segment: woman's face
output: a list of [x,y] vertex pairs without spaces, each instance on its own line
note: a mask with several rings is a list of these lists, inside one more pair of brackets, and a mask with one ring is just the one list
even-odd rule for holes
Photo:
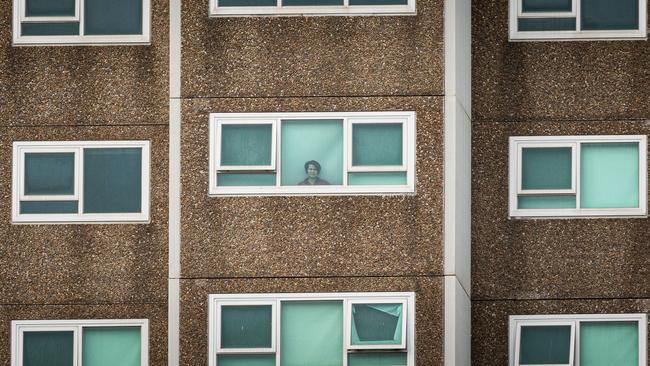
[[309,164],[307,170],[307,174],[309,178],[317,178],[319,173],[315,165],[311,164]]

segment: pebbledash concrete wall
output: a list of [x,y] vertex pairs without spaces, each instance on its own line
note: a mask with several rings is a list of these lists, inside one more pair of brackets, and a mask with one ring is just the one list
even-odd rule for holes
[[[168,180],[168,3],[164,0],[152,0],[152,40],[150,46],[16,47],[11,46],[12,0],[0,0],[0,168],[0,366],[10,366],[10,321],[24,319],[103,319],[146,318],[150,319],[150,366],[167,365],[167,248],[168,207],[167,202]],[[12,225],[11,218],[12,141],[113,140],[149,140],[151,144],[151,222],[147,224],[110,224]]]
[[650,249],[650,220],[646,218],[622,219],[605,218],[591,219],[508,219],[508,137],[513,136],[650,134],[650,96],[647,86],[650,74],[646,66],[650,55],[650,45],[647,41],[551,42],[508,43],[508,0],[474,0],[473,5],[473,64],[472,213],[472,356],[474,366],[506,365],[508,361],[508,315],[555,314],[647,313],[650,309],[650,259],[647,254]]

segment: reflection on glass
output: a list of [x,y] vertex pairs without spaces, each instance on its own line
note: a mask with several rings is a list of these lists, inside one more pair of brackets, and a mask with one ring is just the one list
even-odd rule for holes
[[304,180],[298,183],[298,185],[329,185],[329,182],[325,180],[320,178],[319,175],[321,170],[321,166],[318,162],[314,160],[309,160],[311,161],[306,162],[304,166],[305,172],[307,176]]

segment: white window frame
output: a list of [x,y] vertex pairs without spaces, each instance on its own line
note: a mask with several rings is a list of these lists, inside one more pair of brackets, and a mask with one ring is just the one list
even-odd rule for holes
[[[587,40],[645,40],[647,37],[647,0],[639,0],[639,29],[633,30],[580,30],[581,26],[581,4],[580,0],[572,0],[572,12],[523,12],[523,0],[509,0],[509,35],[510,41],[556,41]],[[519,31],[518,26],[518,19],[523,18],[569,18],[576,17],[576,30],[566,31]]]
[[[148,223],[150,212],[150,141],[134,141],[124,140],[122,141],[17,141],[13,143],[12,190],[12,222],[16,224],[44,223],[53,224],[76,223]],[[84,148],[142,148],[141,206],[142,211],[138,213],[83,213],[83,152]],[[24,159],[25,153],[50,153],[53,152],[75,152],[75,196],[24,196]],[[69,201],[78,200],[78,212],[67,214],[50,213],[44,214],[20,214],[20,201]]]
[[[346,319],[349,319],[345,327],[344,332],[346,343],[347,350],[367,350],[390,349],[406,349],[406,339],[408,312],[408,304],[406,299],[402,298],[396,298],[393,300],[386,298],[380,299],[366,299],[368,300],[356,299],[348,300],[345,307]],[[392,345],[387,345],[379,344],[373,345],[369,344],[363,345],[352,345],[352,306],[356,304],[362,305],[383,304],[402,304],[402,317],[401,334],[402,336],[400,344]]]
[[72,331],[74,340],[73,349],[73,353],[74,357],[73,362],[73,366],[83,366],[82,361],[82,352],[83,328],[112,327],[139,327],[141,332],[141,359],[140,366],[147,366],[149,362],[149,323],[148,319],[93,319],[91,320],[15,320],[11,322],[11,366],[23,366],[23,341],[25,332],[37,332],[42,331],[46,332],[67,331]]
[[216,141],[221,141],[222,131],[224,125],[272,125],[272,139],[271,158],[271,162],[269,165],[249,166],[223,166],[221,160],[221,149],[217,148],[215,152],[216,160],[216,169],[220,171],[237,171],[260,170],[267,170],[272,171],[276,169],[276,157],[277,159],[276,148],[277,143],[276,134],[276,128],[278,121],[274,119],[253,118],[244,121],[230,120],[217,120]]
[[344,0],[344,5],[321,5],[299,6],[283,6],[283,0],[277,0],[277,6],[235,6],[219,7],[219,0],[210,0],[210,17],[256,16],[269,16],[273,15],[292,16],[311,16],[315,15],[328,16],[350,16],[373,15],[416,15],[416,0],[408,0],[407,4],[401,5],[350,5],[348,0]]
[[[349,147],[350,151],[347,155],[347,172],[408,172],[408,162],[409,158],[408,154],[409,134],[409,125],[406,120],[396,121],[394,119],[384,118],[377,118],[367,117],[365,118],[349,118],[345,126],[348,130],[346,134],[347,140],[345,145]],[[400,122],[402,125],[402,162],[400,165],[390,166],[353,166],[353,151],[352,147],[353,133],[353,129],[354,125],[367,124],[395,124]]]
[[[216,196],[232,195],[237,196],[262,195],[371,195],[386,194],[415,193],[416,127],[416,117],[415,112],[390,111],[392,112],[298,112],[276,113],[210,113],[209,164],[209,196]],[[319,120],[322,119],[341,119],[343,123],[343,184],[339,186],[281,186],[281,123],[285,120]],[[274,157],[275,171],[267,170],[276,173],[276,186],[217,186],[217,174],[220,168],[217,157],[220,152],[219,125],[224,123],[239,124],[255,123],[256,120],[275,121]],[[369,169],[358,167],[350,171],[351,161],[351,123],[380,123],[403,123],[403,155],[404,167],[373,167]],[[407,185],[390,185],[348,186],[348,173],[357,171],[374,172],[396,172],[403,171],[407,174]],[[224,172],[232,170],[229,166]],[[247,167],[248,171],[255,170]]]
[[275,332],[277,321],[276,301],[266,301],[262,300],[256,301],[250,301],[225,300],[216,302],[217,309],[215,314],[216,318],[216,324],[220,325],[221,323],[222,308],[225,306],[271,306],[272,316],[272,320],[271,327],[272,331],[271,346],[270,348],[221,348],[222,333],[219,325],[216,330],[216,352],[219,354],[267,354],[276,352],[276,341],[277,333]]
[[[602,136],[522,136],[510,137],[509,142],[509,217],[514,218],[522,218],[535,217],[542,218],[565,217],[647,217],[647,135],[604,135]],[[608,208],[604,209],[580,208],[580,153],[581,145],[590,143],[639,143],[639,208]],[[518,200],[520,195],[559,194],[573,194],[573,191],[539,190],[521,190],[521,183],[522,170],[521,165],[521,152],[524,147],[564,147],[574,145],[574,160],[572,166],[572,180],[575,188],[576,204],[576,209],[518,209]]]
[[639,362],[638,366],[647,366],[647,315],[643,313],[636,314],[601,314],[553,315],[513,315],[509,316],[509,366],[520,366],[519,361],[519,355],[522,326],[543,326],[570,325],[572,330],[571,338],[570,363],[566,365],[537,365],[540,366],[580,366],[580,323],[585,322],[638,322],[639,356]]
[[[209,315],[208,330],[208,366],[217,366],[217,355],[222,354],[234,354],[230,352],[223,352],[218,350],[219,341],[218,334],[220,327],[219,319],[221,303],[234,303],[242,305],[275,303],[274,309],[276,322],[274,330],[275,344],[274,342],[275,352],[264,352],[268,354],[275,353],[276,365],[280,365],[281,357],[281,306],[282,302],[299,301],[341,301],[343,308],[343,355],[342,366],[348,366],[348,354],[361,351],[348,347],[348,335],[351,328],[351,313],[347,310],[351,308],[350,302],[369,303],[375,301],[379,303],[397,303],[403,301],[405,305],[403,309],[404,313],[403,318],[405,344],[404,348],[407,356],[407,366],[415,366],[415,294],[411,292],[361,292],[359,293],[288,293],[234,294],[210,294],[208,298],[208,311]],[[381,347],[389,352],[400,351],[387,347]],[[251,352],[242,352],[238,354],[245,354]]]
[[[151,0],[140,0],[142,3],[142,34],[132,35],[85,35],[84,10],[84,4],[85,0],[75,0],[76,4],[76,13],[74,17],[70,16],[56,17],[26,17],[26,0],[13,0],[13,46],[49,46],[66,45],[70,46],[93,45],[146,45],[150,44],[151,38]],[[63,22],[79,22],[79,35],[54,35],[32,36],[23,36],[21,33],[22,23],[60,23]]]

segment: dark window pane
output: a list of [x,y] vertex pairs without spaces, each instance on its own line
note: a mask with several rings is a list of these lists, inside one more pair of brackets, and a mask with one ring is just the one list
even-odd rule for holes
[[79,35],[79,23],[27,23],[23,22],[25,23],[21,23],[21,36],[30,36],[67,35]]
[[581,26],[583,30],[633,30],[639,28],[639,9],[638,0],[581,0]]
[[272,305],[252,305],[250,306],[222,306],[221,311],[221,348],[272,348]]
[[519,31],[576,31],[576,18],[520,18],[518,21],[518,25]]
[[522,8],[523,12],[572,12],[572,0],[523,0]]
[[27,17],[53,16],[75,16],[75,0],[26,0],[25,7]]
[[351,342],[354,345],[397,345],[401,343],[402,337],[402,324],[403,320],[402,311],[402,304],[354,304],[352,307]]
[[277,0],[218,0],[218,6],[223,7],[246,6],[277,6]]
[[26,195],[74,195],[75,164],[74,153],[25,153],[25,170],[24,174]]
[[142,182],[142,148],[86,148],[84,152],[84,196],[83,213],[116,213],[141,212]]
[[404,5],[408,4],[408,0],[350,0],[349,4],[352,5]]
[[339,5],[343,5],[343,0],[284,0],[282,5],[289,6],[308,6]]
[[52,332],[24,332],[23,357],[23,366],[73,366],[73,331],[54,331]]
[[234,125],[228,124],[221,127],[221,165],[226,166],[243,166],[270,165],[272,161],[272,144],[273,140],[272,129],[272,125],[268,124],[256,124]]
[[387,166],[402,165],[403,158],[402,153],[403,144],[402,137],[403,137],[402,124],[396,123],[389,124],[353,124],[352,129],[352,166]]
[[571,189],[572,181],[572,150],[569,146],[559,148],[522,148],[522,189],[526,190],[563,189]]
[[78,201],[20,201],[20,214],[53,214],[58,213],[62,214],[67,213],[78,213]]
[[142,19],[143,13],[142,0],[85,0],[85,33],[89,35],[127,35],[142,34]]
[[570,360],[571,336],[571,326],[523,326],[521,329],[520,352],[519,362],[523,365],[543,365],[568,364]]

